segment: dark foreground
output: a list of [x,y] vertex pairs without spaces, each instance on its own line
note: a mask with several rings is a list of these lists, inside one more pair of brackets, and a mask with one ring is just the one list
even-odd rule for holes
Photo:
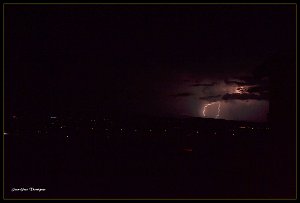
[[[154,132],[148,133],[144,132],[131,134],[96,132],[80,132],[58,131],[54,134],[40,134],[36,135],[16,134],[5,135],[5,198],[113,198],[187,198],[196,199],[211,198],[215,199],[236,198],[294,198],[295,193],[294,170],[286,164],[292,162],[291,158],[284,156],[290,152],[281,148],[268,133],[243,134],[238,132],[230,136],[224,131],[218,131],[218,134],[209,135],[208,133],[187,133],[175,131],[171,133]],[[45,188],[47,191],[11,191],[15,188],[31,188]]]

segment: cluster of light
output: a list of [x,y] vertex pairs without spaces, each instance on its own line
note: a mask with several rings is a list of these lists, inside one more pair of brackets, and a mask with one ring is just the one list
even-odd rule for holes
[[220,102],[212,102],[210,103],[205,105],[203,109],[203,116],[206,117],[205,111],[206,113],[206,108],[211,105],[218,103],[218,112],[215,118],[218,118],[220,116],[220,112],[221,104]]

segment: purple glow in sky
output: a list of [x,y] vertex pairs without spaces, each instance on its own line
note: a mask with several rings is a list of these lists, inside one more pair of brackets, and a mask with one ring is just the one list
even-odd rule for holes
[[[194,116],[194,117],[213,118],[231,120],[242,120],[262,122],[266,122],[269,111],[269,101],[267,96],[268,92],[267,86],[269,81],[268,78],[256,79],[250,82],[253,79],[251,75],[243,80],[238,77],[231,79],[223,78],[201,79],[201,77],[194,76],[194,78],[190,76],[182,79],[182,75],[177,77],[177,83],[169,77],[163,81],[165,89],[161,94],[161,98],[164,102],[162,111],[169,112],[173,112],[173,115]],[[166,91],[173,92],[169,95],[165,95]]]

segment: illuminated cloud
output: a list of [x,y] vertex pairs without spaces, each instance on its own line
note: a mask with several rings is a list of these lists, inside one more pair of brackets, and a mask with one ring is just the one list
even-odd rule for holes
[[209,96],[199,97],[199,100],[210,100],[217,99],[222,97],[222,95],[213,95]]

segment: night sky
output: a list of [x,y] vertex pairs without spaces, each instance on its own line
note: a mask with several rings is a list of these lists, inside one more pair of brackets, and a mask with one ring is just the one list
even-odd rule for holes
[[294,52],[295,46],[295,5],[5,5],[5,80],[6,110],[8,114],[31,114],[79,113],[86,112],[109,113],[144,114],[181,117],[186,116],[202,117],[263,122],[267,120],[269,111],[274,58]]

